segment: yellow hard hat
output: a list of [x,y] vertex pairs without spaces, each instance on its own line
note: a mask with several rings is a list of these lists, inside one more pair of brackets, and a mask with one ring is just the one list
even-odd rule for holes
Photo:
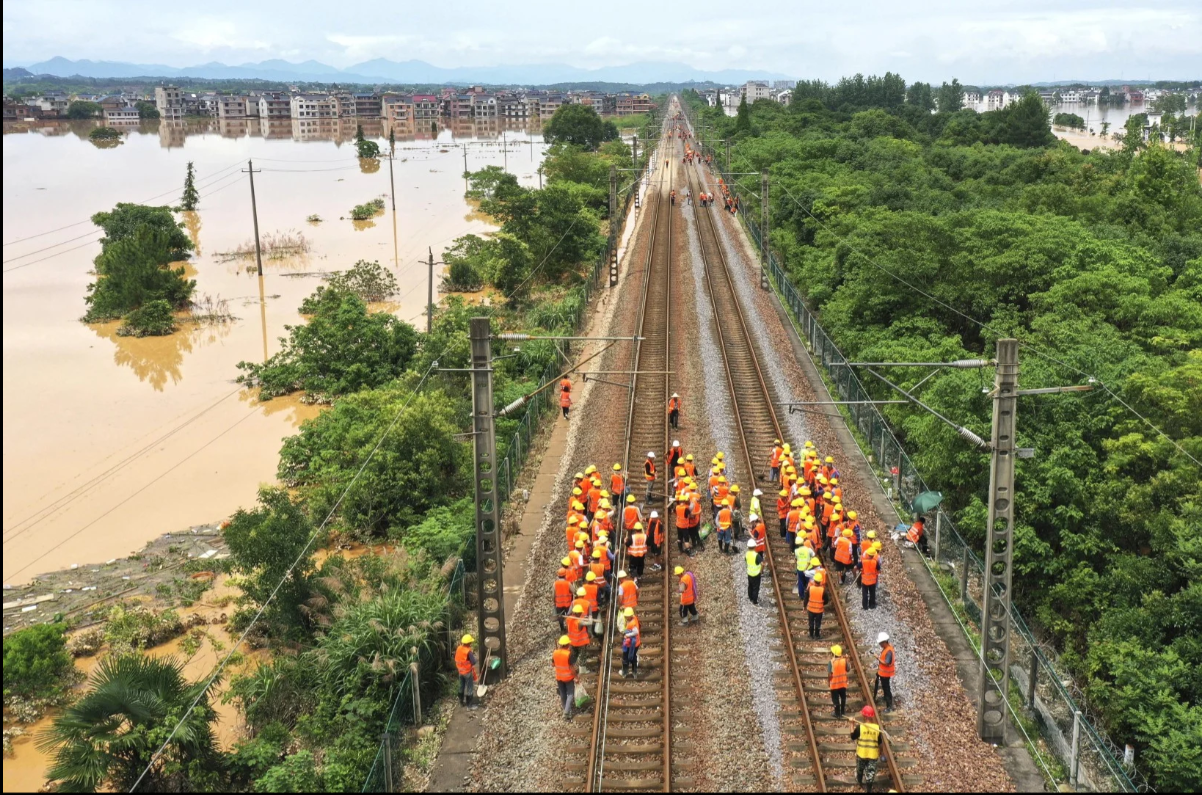
[[573,607],[573,613],[584,613],[584,606],[579,604],[578,604]]
[[599,508],[606,510],[611,509],[612,505],[609,500],[603,499],[599,502]]
[[632,503],[636,502],[636,498],[633,494],[629,494],[626,499],[627,503]]
[[823,572],[815,572],[814,579],[813,577],[815,583],[819,583],[823,581],[824,577]]
[[461,639],[461,643],[465,645],[469,645],[473,643],[475,638],[470,634],[464,634]]
[[623,468],[622,467],[620,463],[615,463],[613,466],[613,470],[615,471],[619,471]]
[[821,562],[816,558],[812,558],[807,568],[815,569],[821,567]]
[[783,497],[787,497],[788,495],[788,491],[784,489],[783,489],[779,491],[779,496]]
[[586,592],[585,587],[581,586],[577,588],[576,595],[582,597],[586,596]]
[[878,552],[881,550],[882,546],[881,542],[877,541],[872,543],[871,549]]
[[781,444],[781,440],[779,439],[774,439],[773,444],[775,445],[779,445]]
[[623,612],[623,617],[630,618],[634,616],[634,610],[630,607],[626,607]]
[[832,497],[832,500],[833,504],[838,505],[842,504],[841,503],[841,497],[836,495]]
[[585,474],[591,474],[596,472],[597,470],[596,466],[590,465],[585,469]]
[[583,472],[578,472],[574,475],[574,479],[583,479],[584,475]]
[[724,453],[720,451],[716,453],[716,458],[719,460],[724,460]]
[[854,535],[852,530],[848,529],[844,529],[842,532],[842,537],[850,538]]
[[562,635],[559,639],[558,644],[561,646],[566,646],[570,644],[570,639],[568,635]]
[[814,445],[812,441],[807,440],[804,444],[805,448],[813,449]]
[[596,580],[596,576],[594,572],[590,571],[586,574],[586,582],[592,582]]
[[683,567],[677,565],[674,569],[674,574],[677,576],[683,575],[684,571]]
[[583,492],[582,491],[579,487],[575,487],[572,492],[573,497],[574,496],[582,496]]
[[571,561],[570,558],[565,556],[562,560],[561,563],[562,566],[567,567],[571,565]]
[[796,498],[792,500],[791,505],[793,507],[800,507],[803,503],[802,499]]
[[609,491],[604,489],[603,488],[600,492],[600,496],[603,498],[607,498],[611,496]]
[[831,478],[830,481],[831,484],[834,485],[838,483],[838,478]]
[[635,531],[636,530],[643,530],[644,528],[643,524],[640,522],[636,522],[634,526]]
[[858,513],[854,510],[852,510],[848,512],[848,518],[854,520],[858,518]]
[[833,494],[831,492],[827,491],[823,493],[823,498],[827,500],[831,500],[833,498]]
[[718,480],[719,483],[726,483],[727,479],[723,476],[719,476],[717,480]]
[[869,539],[874,539],[876,538],[876,534],[874,530],[869,530],[865,536]]
[[740,489],[739,485],[737,484],[733,484],[730,489],[732,493],[739,493]]
[[575,547],[577,549],[582,549],[586,546],[583,540],[577,540]]
[[790,444],[786,443],[783,446],[783,452],[787,454],[791,452],[791,448]]
[[827,456],[825,459],[825,463],[829,464],[833,464],[834,460],[832,456]]
[[[601,554],[602,554],[600,549],[594,549],[592,553],[593,558],[597,559],[601,558]],[[844,532],[849,532],[848,530]]]
[[803,486],[800,490],[800,494],[804,497],[812,496],[812,491],[807,487]]
[[832,655],[837,656],[841,656],[843,651],[841,646],[837,644],[833,644],[830,649]]
[[693,461],[695,457],[691,454],[687,454],[685,458],[688,461]]

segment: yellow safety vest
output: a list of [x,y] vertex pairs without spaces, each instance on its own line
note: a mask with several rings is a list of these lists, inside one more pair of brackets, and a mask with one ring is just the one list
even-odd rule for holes
[[879,750],[880,729],[879,725],[871,723],[860,723],[859,728],[859,734],[856,751],[858,758],[874,760],[879,758],[880,748]]
[[745,553],[746,564],[748,576],[757,576],[761,574],[763,564],[757,563],[758,552],[754,550],[750,550]]
[[796,569],[801,572],[805,572],[813,555],[811,550],[803,546],[795,551],[796,563]]

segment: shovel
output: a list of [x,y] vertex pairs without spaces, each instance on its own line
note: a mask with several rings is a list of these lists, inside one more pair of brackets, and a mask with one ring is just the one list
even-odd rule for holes
[[[486,653],[484,664],[481,669],[482,676],[486,677],[488,671],[497,670],[501,664],[501,659],[491,659],[491,647]],[[476,687],[476,697],[482,700],[488,691],[488,685],[481,683]]]

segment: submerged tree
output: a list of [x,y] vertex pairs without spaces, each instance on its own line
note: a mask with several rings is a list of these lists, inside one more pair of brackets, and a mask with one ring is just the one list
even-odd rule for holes
[[359,158],[364,159],[379,157],[380,152],[379,146],[373,141],[369,141],[365,138],[362,125],[358,124],[355,139],[355,144]]
[[184,211],[191,211],[195,210],[199,200],[199,195],[195,186],[193,161],[187,162],[187,169],[181,202],[180,209]]

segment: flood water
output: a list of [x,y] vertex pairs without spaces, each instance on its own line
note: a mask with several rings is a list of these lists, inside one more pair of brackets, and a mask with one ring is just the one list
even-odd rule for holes
[[[387,309],[422,328],[428,269],[418,263],[432,247],[435,257],[457,237],[494,228],[464,200],[464,152],[468,170],[503,164],[525,185],[536,186],[544,146],[538,133],[472,126],[398,133],[394,171],[396,209],[361,224],[348,219],[351,207],[390,192],[388,160],[364,167],[354,155],[354,120],[304,123],[217,122],[132,125],[122,144],[102,150],[87,140],[90,123],[5,124],[3,140],[4,296],[4,438],[3,581],[21,583],[44,571],[126,555],[156,536],[222,517],[253,502],[258,485],[274,481],[280,441],[318,411],[292,398],[260,403],[234,383],[239,360],[261,360],[277,351],[286,325],[302,322],[296,307],[320,283],[320,272],[346,269],[362,258],[391,266],[402,289]],[[194,162],[201,206],[185,220],[198,249],[187,268],[200,296],[226,299],[236,321],[220,325],[189,325],[168,337],[137,339],[116,336],[117,323],[90,325],[79,323],[99,234],[87,218],[120,202],[176,203],[188,161]],[[308,253],[265,262],[262,289],[251,259],[224,260],[220,255],[254,240],[246,160],[253,157],[260,235],[301,234],[309,244]],[[381,121],[363,125],[387,152]]]

